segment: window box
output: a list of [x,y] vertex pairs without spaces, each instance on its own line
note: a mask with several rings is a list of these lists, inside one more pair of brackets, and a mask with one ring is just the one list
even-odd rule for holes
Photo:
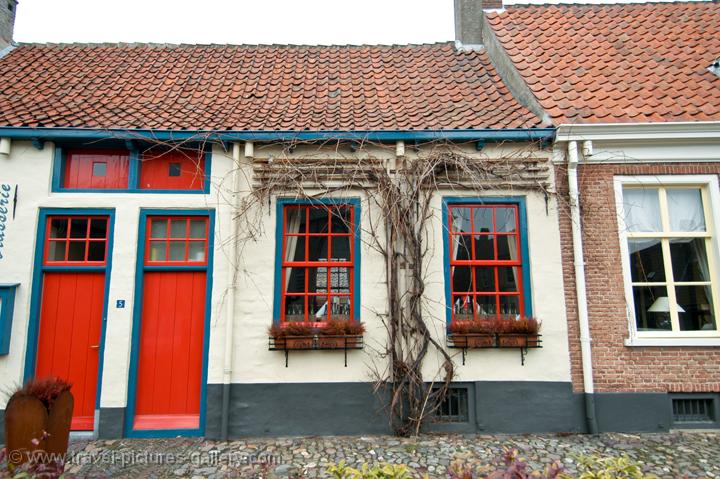
[[498,337],[498,348],[529,348],[534,348],[538,347],[539,341],[539,334],[500,334]]
[[486,348],[492,348],[496,347],[496,334],[452,334],[452,341],[455,347],[475,349]]

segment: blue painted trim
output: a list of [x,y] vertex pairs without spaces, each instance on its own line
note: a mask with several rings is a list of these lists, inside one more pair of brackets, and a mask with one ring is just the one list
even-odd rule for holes
[[[53,208],[42,208],[39,210],[31,291],[31,301],[23,380],[26,381],[34,376],[37,356],[38,339],[43,277],[45,272],[105,272],[105,279],[99,355],[95,410],[99,409],[102,388],[107,316],[112,265],[112,255],[114,244],[115,209]],[[47,217],[54,215],[79,215],[83,216],[96,215],[109,215],[109,222],[107,252],[107,261],[105,267],[61,267],[43,266],[44,243],[46,232]]]
[[0,284],[0,355],[5,355],[9,354],[10,342],[14,314],[14,301],[16,289],[19,284]]
[[361,130],[351,131],[329,130],[306,131],[286,130],[271,131],[267,130],[240,130],[230,131],[208,130],[171,130],[125,129],[57,128],[6,127],[0,127],[0,136],[16,139],[25,139],[40,138],[49,140],[62,139],[121,139],[159,141],[201,140],[206,141],[284,141],[317,140],[344,140],[391,141],[406,140],[429,141],[437,140],[460,141],[532,141],[550,139],[555,137],[555,128],[505,129],[457,129],[445,130],[441,129],[425,130]]
[[445,283],[445,297],[446,323],[449,328],[452,318],[452,304],[450,282],[450,260],[449,237],[448,233],[449,227],[448,217],[449,213],[448,205],[461,204],[514,204],[518,205],[523,277],[523,296],[526,316],[532,316],[533,310],[531,284],[531,263],[529,255],[526,201],[526,197],[514,196],[506,197],[443,197],[442,204],[443,248],[443,264]]
[[279,198],[276,203],[276,219],[274,285],[273,314],[273,323],[279,323],[281,315],[282,267],[281,269],[283,253],[282,249],[283,239],[284,209],[285,205],[339,204],[352,205],[354,210],[354,272],[353,276],[354,296],[354,316],[357,321],[361,321],[361,266],[362,262],[361,251],[361,231],[360,227],[361,221],[361,202],[359,198],[328,198],[306,199]]
[[[138,244],[136,264],[130,363],[128,374],[128,392],[124,436],[134,438],[163,438],[180,436],[202,436],[205,430],[207,401],[206,397],[209,354],[209,343],[212,308],[212,297],[215,219],[215,210],[210,208],[189,210],[177,209],[141,209],[138,228]],[[198,429],[139,430],[132,429],[135,415],[137,389],[137,371],[139,360],[144,272],[147,271],[206,271],[206,296],[201,387],[200,422]],[[208,254],[207,265],[203,266],[144,266],[144,260],[147,217],[152,215],[169,216],[205,216],[209,218]]]
[[117,193],[150,194],[178,194],[203,195],[210,194],[212,161],[212,148],[208,147],[204,152],[205,162],[205,176],[202,190],[166,189],[143,189],[139,188],[140,169],[140,150],[136,149],[129,150],[128,183],[128,188],[101,189],[81,188],[62,188],[64,165],[66,158],[63,147],[56,147],[53,162],[51,189],[52,192],[63,193],[96,193],[100,194]]

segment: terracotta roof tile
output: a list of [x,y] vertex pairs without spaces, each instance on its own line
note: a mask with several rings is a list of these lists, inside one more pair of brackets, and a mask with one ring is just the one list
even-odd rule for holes
[[191,129],[210,130],[358,130],[522,128],[540,125],[537,117],[516,102],[498,76],[484,52],[460,52],[451,43],[407,46],[334,46],[322,47],[182,45],[22,44],[0,60],[0,126]]
[[488,12],[487,17],[497,37],[540,103],[556,123],[586,123],[612,121],[631,122],[720,120],[720,79],[706,69],[720,56],[720,4],[711,2],[656,3],[587,5],[510,5],[503,11]]

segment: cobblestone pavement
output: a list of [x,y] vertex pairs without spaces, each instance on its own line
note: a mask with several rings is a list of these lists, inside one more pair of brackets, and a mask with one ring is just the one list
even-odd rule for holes
[[642,463],[647,470],[663,478],[688,477],[720,477],[720,432],[680,432],[664,434],[604,434],[599,436],[579,435],[425,435],[414,438],[397,438],[388,436],[283,438],[248,439],[224,442],[182,438],[175,439],[72,441],[70,448],[71,458],[65,472],[72,477],[193,478],[225,478],[323,477],[326,464],[343,460],[350,464],[373,463],[403,463],[433,478],[447,477],[447,467],[455,461],[481,465],[490,463],[502,454],[503,447],[515,448],[537,469],[558,460],[562,461],[569,472],[574,472],[574,458],[578,455],[628,456]]

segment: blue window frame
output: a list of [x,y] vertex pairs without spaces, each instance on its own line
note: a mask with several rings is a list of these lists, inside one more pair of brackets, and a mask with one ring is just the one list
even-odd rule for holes
[[495,316],[514,315],[532,316],[532,301],[527,233],[527,217],[524,197],[445,197],[442,204],[446,311],[446,318],[448,326],[455,320],[471,320],[483,315]]
[[275,323],[280,324],[285,321],[297,321],[320,323],[333,318],[356,321],[361,321],[360,271],[361,261],[360,234],[360,200],[356,198],[326,198],[313,200],[279,199],[277,203],[275,285],[273,319]]
[[[86,148],[69,145],[55,147],[51,192],[94,193],[133,193],[156,194],[208,194],[210,190],[211,164],[211,148],[205,149],[203,153],[204,165],[204,175],[202,188],[190,189],[157,189],[140,187],[141,169],[143,150],[112,147],[107,149],[112,152],[125,151],[129,158],[126,170],[127,186],[118,187],[114,184],[110,187],[86,188],[68,188],[64,187],[67,161],[67,154],[68,150],[79,151]],[[102,170],[96,170],[95,164],[92,164],[92,172],[107,172],[111,170],[106,164]],[[90,151],[99,151],[104,148],[92,147],[86,147]],[[175,177],[169,173],[168,177]]]
[[0,355],[5,355],[9,354],[9,350],[12,327],[15,293],[18,283],[12,284],[0,284]]

